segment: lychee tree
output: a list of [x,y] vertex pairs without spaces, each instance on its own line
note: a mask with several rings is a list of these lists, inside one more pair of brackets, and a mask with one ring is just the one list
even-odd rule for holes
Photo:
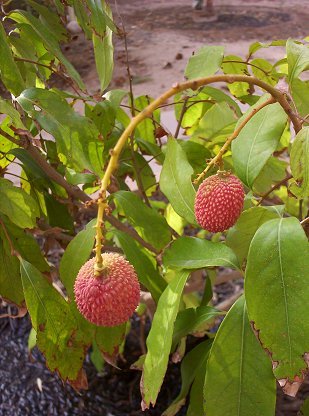
[[[175,415],[189,398],[188,415],[242,415],[271,416],[275,415],[276,379],[287,394],[295,395],[308,371],[309,338],[308,307],[309,292],[308,207],[309,183],[309,88],[305,73],[309,68],[309,50],[306,40],[282,40],[264,44],[257,42],[251,45],[246,58],[226,54],[221,46],[205,46],[196,51],[185,68],[185,81],[177,83],[156,99],[146,95],[135,97],[130,79],[130,90],[108,89],[113,73],[113,34],[126,38],[124,30],[113,21],[110,8],[104,1],[68,0],[86,37],[92,42],[100,89],[94,93],[88,91],[80,75],[65,55],[61,46],[71,39],[66,27],[66,12],[63,2],[56,0],[50,8],[29,0],[31,11],[15,10],[3,15],[0,31],[0,67],[3,95],[0,101],[0,295],[6,301],[29,311],[37,346],[45,356],[47,366],[78,389],[88,387],[82,361],[91,346],[113,364],[129,330],[129,316],[137,305],[141,286],[139,314],[148,313],[152,317],[146,352],[134,366],[142,370],[141,387],[142,409],[155,405],[171,356],[181,363],[181,390],[165,412],[166,416]],[[244,278],[244,290],[224,305],[212,306],[213,286],[227,277]],[[176,132],[169,132],[161,125],[160,110],[167,106],[173,107],[178,124]],[[282,59],[274,63],[256,57],[256,52],[281,46]],[[56,246],[63,252],[59,265],[52,263],[49,251]],[[196,288],[189,277],[198,271],[202,278]],[[195,339],[193,348],[186,352],[187,337]],[[161,168],[159,182],[153,170],[154,163]],[[224,83],[228,91],[217,86]]]

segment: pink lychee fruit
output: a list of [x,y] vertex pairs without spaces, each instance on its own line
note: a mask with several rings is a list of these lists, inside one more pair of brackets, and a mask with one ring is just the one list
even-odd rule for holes
[[240,215],[243,208],[244,198],[245,196],[243,186],[241,182],[236,176],[224,171],[219,171],[218,173],[207,178],[200,185],[196,194],[195,201],[195,212],[196,220],[202,228],[211,232],[221,232],[229,228],[234,225]]
[[132,315],[138,305],[140,297],[140,288],[137,276],[133,267],[123,256],[113,253],[103,253],[102,256],[104,270],[97,277],[94,273],[95,258],[88,260],[81,268],[77,276],[74,286],[75,299],[79,310],[84,317],[89,321],[97,325],[110,327],[119,325],[127,321]]

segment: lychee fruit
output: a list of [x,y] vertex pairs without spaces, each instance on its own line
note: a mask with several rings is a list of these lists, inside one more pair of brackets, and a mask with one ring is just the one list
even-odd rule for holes
[[140,295],[140,287],[136,273],[132,265],[121,255],[114,253],[102,253],[103,266],[103,270],[98,277],[94,274],[95,258],[88,260],[80,269],[75,282],[74,287],[75,299],[79,310],[84,317],[89,321],[97,325],[110,327],[119,325],[127,321],[132,315],[139,303]]
[[224,171],[219,171],[218,173],[207,178],[200,185],[196,194],[195,201],[195,212],[196,220],[202,228],[211,232],[221,232],[229,228],[234,225],[241,213],[243,206],[245,196],[243,186],[241,182],[236,176]]

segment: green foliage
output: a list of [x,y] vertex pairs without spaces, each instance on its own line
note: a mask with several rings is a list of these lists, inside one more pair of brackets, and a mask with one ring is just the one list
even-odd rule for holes
[[[113,170],[107,181],[108,205],[102,227],[105,249],[123,253],[135,270],[144,293],[139,317],[153,316],[147,341],[147,353],[139,358],[135,365],[143,370],[141,389],[144,409],[155,404],[172,354],[172,361],[181,360],[181,391],[171,401],[163,415],[175,415],[186,402],[187,416],[195,416],[206,415],[274,415],[276,379],[286,382],[285,390],[290,393],[306,371],[305,355],[309,350],[309,328],[306,319],[308,307],[308,229],[309,189],[308,82],[303,74],[309,67],[308,42],[300,40],[275,40],[268,43],[255,42],[249,48],[247,58],[225,54],[222,46],[203,46],[191,56],[185,70],[187,83],[174,86],[158,103],[159,108],[149,111],[155,99],[145,94],[136,97],[134,91],[109,89],[113,74],[113,36],[121,34],[112,17],[111,10],[105,0],[55,0],[53,9],[40,2],[28,0],[26,10],[12,10],[9,14],[9,34],[0,24],[0,78],[6,94],[0,101],[0,295],[7,301],[28,309],[33,327],[29,341],[31,349],[35,344],[44,353],[47,366],[78,389],[86,387],[86,378],[82,368],[86,353],[91,348],[90,358],[100,372],[105,362],[115,365],[130,328],[129,324],[109,328],[92,325],[78,311],[74,297],[74,283],[81,266],[92,256],[96,232],[96,202],[105,196],[98,189],[103,175]],[[231,171],[242,180],[246,194],[244,209],[235,225],[228,230],[214,235],[200,228],[195,220],[194,203],[197,186],[196,178],[209,164],[205,177],[220,168]],[[73,7],[77,21],[93,48],[98,78],[96,95],[87,91],[81,76],[62,51],[71,39],[64,24],[65,4]],[[227,314],[213,307],[212,297],[221,274],[227,275],[233,275],[245,274],[245,292]],[[178,128],[165,139],[161,118],[162,107],[173,104]],[[286,45],[286,54],[276,63],[263,58],[263,49]],[[226,92],[216,83],[203,85],[194,79],[208,76],[227,85]],[[59,266],[46,260],[54,249],[63,250]],[[142,120],[130,131],[131,112]],[[247,116],[255,112],[236,137],[236,131]],[[272,95],[277,102],[258,109]],[[288,83],[289,89],[283,93],[277,82]],[[307,400],[301,410],[306,416],[308,409]],[[129,128],[130,137],[124,141]]]
[[305,352],[308,351],[309,329],[308,323],[304,321],[301,325],[299,321],[307,309],[307,301],[309,294],[309,287],[306,283],[308,278],[309,262],[309,245],[304,231],[296,218],[283,218],[272,220],[265,223],[258,229],[251,243],[249,252],[245,283],[245,292],[249,317],[259,334],[259,338],[264,348],[267,349],[276,365],[274,369],[275,376],[279,379],[292,379],[306,369],[306,364],[303,358]]
[[[252,331],[247,315],[245,298],[241,297],[233,306],[222,323],[212,346],[207,364],[204,391],[206,414],[210,416],[232,415],[273,416],[275,411],[276,393],[276,385],[275,380],[272,376],[271,364]],[[254,363],[259,367],[257,372]]]
[[187,159],[187,157],[184,151],[175,139],[170,138],[168,142],[165,158],[160,178],[160,186],[162,191],[169,200],[176,213],[187,220],[190,223],[196,223],[193,206],[194,204],[195,192],[191,180],[191,175],[193,174],[193,170]]
[[158,306],[152,324],[151,330],[147,339],[147,347],[148,349],[143,367],[143,372],[141,384],[141,390],[143,401],[142,407],[145,409],[149,408],[150,404],[155,405],[156,399],[162,384],[167,367],[169,355],[172,343],[173,328],[180,302],[183,289],[189,274],[188,270],[174,273],[171,281],[164,291],[159,301]]

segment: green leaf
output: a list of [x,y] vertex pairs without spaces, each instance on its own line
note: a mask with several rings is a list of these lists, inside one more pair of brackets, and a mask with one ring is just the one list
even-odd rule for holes
[[193,308],[189,308],[179,312],[176,319],[174,327],[173,338],[173,346],[176,346],[181,339],[189,334],[193,333],[198,331],[201,326],[212,320],[215,316],[225,314],[209,306],[201,306],[195,309]]
[[207,267],[224,266],[238,269],[238,261],[233,251],[223,243],[218,243],[193,237],[179,237],[164,253],[163,262],[166,267],[181,269],[198,269]]
[[291,191],[296,195],[301,198],[303,198],[309,195],[309,127],[304,127],[296,136],[294,141],[292,145],[290,156],[290,161],[292,174],[294,178],[297,183],[291,186]]
[[55,184],[49,177],[46,173],[37,163],[24,148],[13,148],[9,153],[15,155],[21,163],[22,161],[22,166],[27,175],[27,177],[31,178],[31,185],[37,189],[43,189],[47,190],[50,189],[54,192],[56,192],[56,188]]
[[[191,386],[200,369],[203,368],[205,369],[205,365],[207,361],[211,345],[211,340],[206,340],[198,345],[194,348],[186,355],[181,364],[181,379],[182,381],[181,390],[176,398],[168,408],[163,412],[162,416],[174,416],[186,402],[186,397],[189,392]],[[204,374],[205,377],[205,371]]]
[[20,188],[15,187],[11,182],[5,179],[0,178],[0,212],[8,216],[11,221],[18,226],[22,228],[34,228],[36,224],[36,219],[40,214],[38,206],[34,199],[24,191]]
[[[33,264],[39,271],[44,272],[49,271],[50,268],[46,260],[41,252],[40,248],[36,240],[32,235],[27,233],[25,230],[20,228],[15,225],[5,216],[1,214],[0,219],[3,223],[14,248],[20,255],[24,259]],[[3,240],[6,235],[2,235]],[[0,236],[1,234],[1,226],[0,228]]]
[[20,114],[13,106],[10,102],[1,98],[0,99],[0,114],[5,114],[10,117],[11,121],[11,122],[14,126],[15,127],[21,129],[26,129],[26,128],[21,120],[21,118]]
[[221,102],[212,106],[205,114],[200,121],[198,126],[194,133],[194,137],[203,138],[210,142],[228,126],[236,122],[236,118],[233,110],[229,106],[226,102]]
[[236,254],[238,258],[240,264],[242,264],[248,253],[250,244],[253,237],[256,232],[261,225],[266,222],[270,220],[279,217],[277,213],[260,206],[256,206],[242,212],[242,213],[235,225],[230,229],[227,234],[226,243]]
[[193,173],[193,170],[187,159],[186,155],[180,144],[175,139],[171,138],[168,141],[166,154],[160,178],[160,186],[162,191],[169,200],[177,214],[186,219],[189,223],[194,224],[196,223],[194,209],[195,190],[190,179]]
[[54,36],[53,32],[50,31],[48,27],[37,18],[32,15],[28,12],[19,10],[20,11],[15,11],[9,14],[9,18],[13,20],[22,25],[25,24],[30,25],[37,35],[41,38],[43,43],[47,50],[53,54],[64,66],[71,77],[82,90],[84,85],[78,73],[72,65],[66,58],[61,51],[58,43]]
[[292,82],[291,86],[291,90],[294,101],[298,111],[301,116],[304,117],[308,115],[309,113],[309,85],[308,81],[302,81],[298,79],[294,79]]
[[309,416],[309,398],[307,398],[304,402],[302,407],[300,411],[300,415],[298,416]]
[[[241,57],[234,55],[229,55],[224,57],[224,61],[222,64],[222,69],[225,74],[232,74],[247,75],[248,73],[247,64],[243,61]],[[237,82],[230,84],[228,84],[228,88],[231,93],[236,97],[241,97],[247,95],[249,90],[249,84],[244,82]]]
[[[155,132],[158,125],[154,122],[160,123],[160,110],[158,109],[153,112],[153,121],[151,118],[147,118],[138,124],[136,131],[136,136],[140,139],[142,139],[151,143],[154,144],[156,143]],[[134,108],[139,112],[143,111],[143,109],[147,107],[154,99],[148,96],[143,95],[138,97],[134,101]]]
[[256,59],[253,59],[251,62],[252,65],[251,69],[254,76],[263,81],[273,86],[277,85],[277,81],[275,76],[277,72],[273,69],[273,65],[268,61],[264,59],[260,58]]
[[142,405],[143,410],[149,408],[150,404],[155,405],[156,400],[164,378],[168,363],[168,359],[172,343],[172,336],[174,324],[178,310],[183,289],[189,274],[189,271],[180,271],[175,273],[173,278],[164,291],[159,300],[157,308],[153,320],[150,332],[147,339],[147,352],[143,368],[143,372],[141,381]]
[[250,56],[260,49],[263,48],[267,48],[273,46],[285,46],[286,42],[286,40],[275,40],[268,43],[256,42],[252,43],[249,48],[249,54]]
[[80,171],[87,169],[99,175],[102,175],[102,163],[103,143],[98,140],[99,133],[95,125],[89,118],[81,116],[75,112],[67,102],[54,92],[36,88],[31,88],[24,91],[17,99],[18,102],[25,111],[40,124],[42,128],[54,136],[56,140],[58,155],[61,161],[66,165]]
[[65,230],[72,232],[74,231],[74,223],[73,219],[68,210],[67,206],[61,203],[51,195],[46,193],[44,195],[44,199],[47,212],[48,220],[49,224],[53,227],[59,227]]
[[201,77],[205,77],[213,74],[218,71],[221,65],[223,57],[224,51],[224,47],[220,46],[203,46],[195,52],[193,56],[190,58],[185,71],[185,75],[188,79],[192,79]]
[[48,29],[53,36],[59,41],[65,41],[67,38],[67,33],[65,27],[61,22],[57,13],[52,10],[50,10],[46,7],[31,0],[27,0],[27,3],[29,3],[33,9],[37,11],[40,15],[40,20],[44,25],[48,27]]
[[207,87],[203,87],[202,92],[206,93],[209,96],[216,100],[218,103],[223,101],[226,102],[229,106],[233,108],[238,118],[239,117],[243,114],[240,108],[236,102],[235,102],[231,96],[225,93],[221,90],[217,88],[215,88],[211,86],[205,86]]
[[[104,33],[101,34],[97,32],[93,31],[92,38],[94,50],[96,66],[98,75],[99,75],[101,91],[103,92],[108,86],[112,78],[114,65],[113,52],[114,50],[112,40],[112,30],[108,27],[104,28]],[[111,11],[108,5],[104,2],[102,7],[106,7],[106,12],[111,15]],[[102,29],[101,24],[97,28]]]
[[20,94],[24,90],[25,86],[23,79],[17,66],[15,62],[11,51],[5,31],[1,22],[0,23],[0,57],[1,55],[0,64],[0,69],[1,79],[6,88],[16,96]]
[[249,317],[258,332],[261,343],[271,356],[275,364],[274,373],[277,379],[285,379],[294,380],[294,376],[301,376],[302,372],[306,371],[307,366],[303,358],[305,353],[309,351],[309,322],[301,318],[306,315],[308,310],[307,305],[309,297],[308,273],[309,267],[309,247],[307,238],[298,220],[292,217],[272,220],[262,225],[256,233],[251,243],[248,258],[245,282],[245,291]]
[[291,39],[288,39],[286,45],[287,56],[288,66],[288,78],[290,83],[296,78],[300,75],[300,73],[308,69],[309,69],[309,49],[308,45],[302,44]]
[[85,348],[83,334],[77,331],[78,327],[70,309],[69,305],[53,286],[52,287],[36,268],[29,263],[21,259],[21,274],[27,308],[31,317],[32,324],[37,334],[37,344],[39,348],[45,356],[48,368],[52,371],[57,371],[63,379],[73,380],[77,379],[83,363],[85,352]]
[[61,281],[62,281],[70,297],[73,299],[74,295],[73,289],[75,280],[77,276],[79,270],[82,266],[90,257],[94,245],[95,231],[95,227],[96,219],[94,219],[88,223],[85,229],[79,232],[69,244],[66,249],[61,259],[59,269]]
[[[269,158],[276,149],[286,124],[286,115],[280,104],[276,103],[263,108],[255,114],[241,131],[237,138],[232,143],[232,152],[233,162],[237,175],[245,184],[251,188],[254,182]],[[248,112],[252,111],[251,108]]]
[[113,233],[119,246],[123,249],[127,259],[133,266],[138,276],[140,283],[144,285],[150,292],[154,300],[158,302],[159,299],[166,286],[166,283],[147,255],[145,250],[137,244],[135,240],[127,234],[117,230],[114,230]]
[[24,296],[22,284],[20,275],[20,271],[19,262],[17,258],[11,254],[10,248],[6,237],[0,223],[0,293],[1,297],[14,303],[19,306],[22,306],[24,301]]
[[204,416],[203,404],[204,404],[203,390],[205,379],[207,361],[209,354],[207,350],[205,359],[201,366],[200,365],[196,373],[195,378],[190,391],[190,399],[188,408],[187,412],[187,416]]
[[105,140],[108,139],[112,132],[115,125],[116,110],[113,104],[108,100],[103,101],[98,103],[93,107],[86,105],[85,112],[86,116],[92,119],[99,131],[103,136]]
[[275,415],[276,391],[276,384],[272,372],[271,363],[259,344],[251,328],[247,315],[245,300],[243,295],[229,311],[222,323],[217,333],[210,352],[206,369],[206,375],[204,391],[205,403],[205,411],[208,416],[224,416],[228,415],[239,416],[271,416]]
[[138,196],[131,192],[127,191],[119,191],[113,194],[113,197],[121,207],[124,212],[127,219],[136,229],[139,234],[147,241],[153,245],[156,249],[160,250],[170,241],[171,235],[165,218],[156,211],[156,210],[145,205]]
[[90,358],[95,367],[98,372],[100,372],[103,370],[105,361],[99,348],[98,347],[96,342],[94,341],[92,344],[92,350],[90,354]]

